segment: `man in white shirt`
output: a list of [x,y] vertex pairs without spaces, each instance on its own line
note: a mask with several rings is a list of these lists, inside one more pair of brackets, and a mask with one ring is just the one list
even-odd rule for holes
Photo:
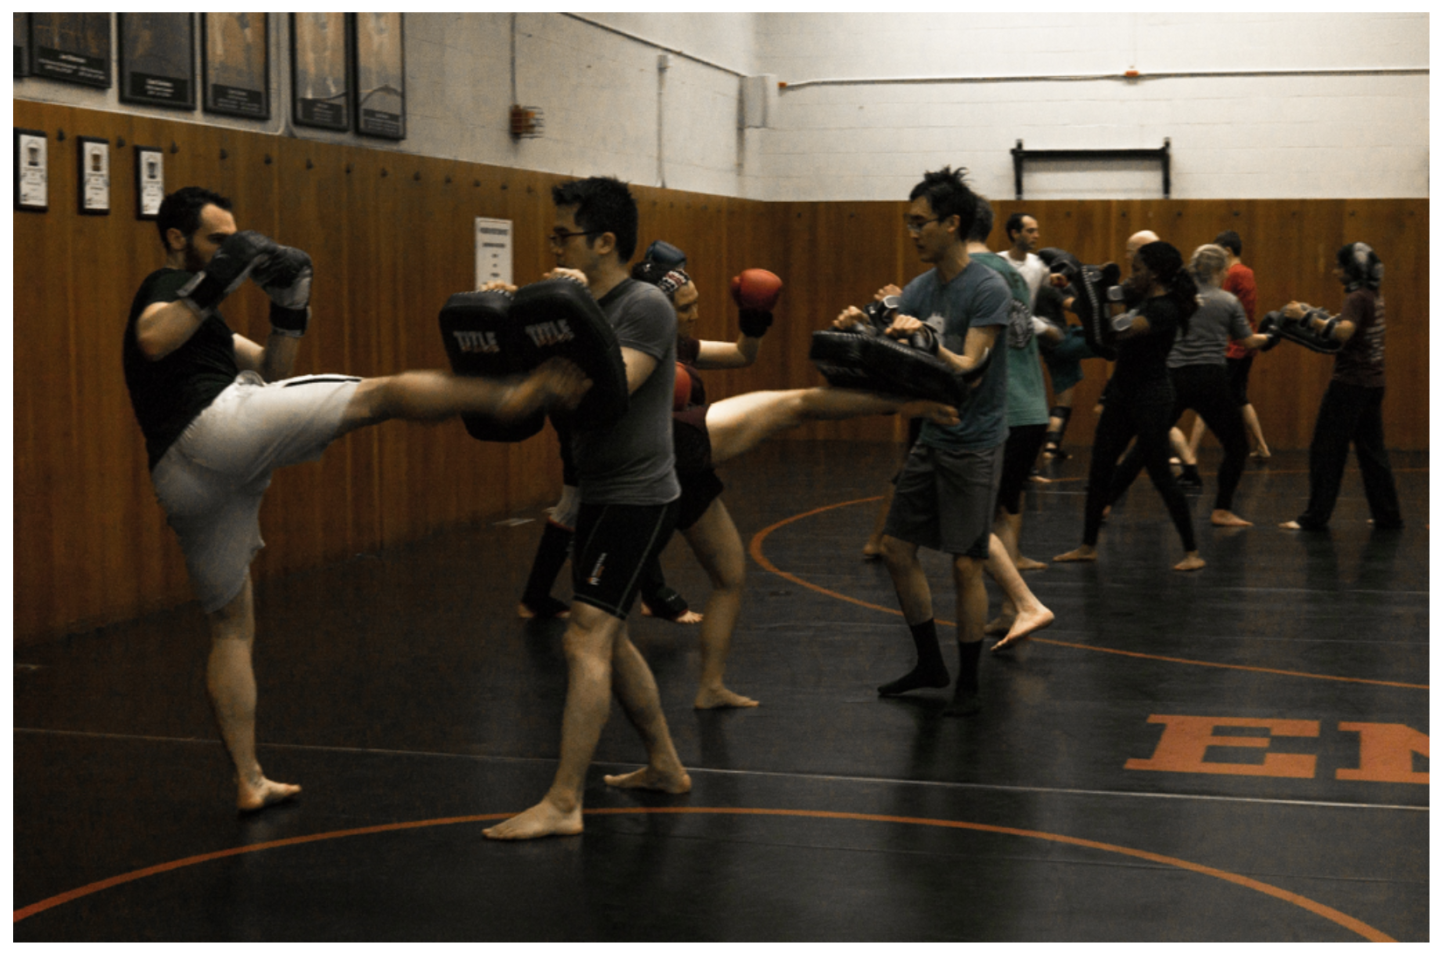
[[1032,307],[1035,302],[1040,287],[1049,275],[1048,269],[1036,253],[1040,246],[1040,234],[1037,220],[1029,214],[1018,212],[1009,216],[1006,222],[1006,234],[1011,246],[1000,254],[1029,284]]

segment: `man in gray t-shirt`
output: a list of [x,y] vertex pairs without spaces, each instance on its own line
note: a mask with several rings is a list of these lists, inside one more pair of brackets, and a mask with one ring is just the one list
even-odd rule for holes
[[[990,353],[990,364],[957,426],[943,427],[926,422],[899,476],[884,529],[883,556],[916,647],[918,665],[904,676],[878,688],[881,696],[896,696],[921,687],[945,688],[951,680],[939,647],[930,589],[917,554],[920,545],[951,554],[957,597],[960,670],[948,716],[971,715],[979,710],[978,667],[988,603],[982,577],[989,546],[1006,436],[1006,352],[1002,334],[1010,319],[1010,290],[993,270],[969,260],[966,239],[976,215],[977,199],[957,170],[930,171],[912,191],[904,222],[921,261],[934,267],[909,283],[901,294],[896,317],[886,334],[902,339],[930,329],[936,355],[959,373],[970,372]],[[855,325],[862,313],[851,306],[834,321],[842,329]]]
[[621,419],[605,427],[573,429],[572,450],[580,497],[572,560],[574,598],[563,642],[569,670],[558,767],[552,786],[538,804],[484,832],[488,838],[513,840],[581,833],[584,778],[609,712],[612,695],[618,698],[647,748],[647,766],[626,775],[605,777],[612,786],[687,793],[691,783],[669,735],[653,674],[629,638],[625,619],[639,589],[640,573],[648,559],[663,546],[675,527],[680,489],[674,470],[671,412],[676,362],[676,320],[672,305],[656,287],[629,279],[627,268],[638,237],[638,211],[627,187],[615,179],[594,177],[557,185],[552,192],[557,214],[550,240],[559,268],[551,273],[585,282],[616,334],[627,377],[630,404]]
[[653,360],[655,372],[631,393],[628,413],[613,425],[591,429],[575,429],[572,438],[572,452],[579,480],[579,496],[582,503],[650,505],[669,503],[679,497],[679,486],[673,467],[671,413],[676,350],[676,321],[672,305],[656,286],[626,278],[599,298],[599,305],[612,325],[623,351],[632,350]]

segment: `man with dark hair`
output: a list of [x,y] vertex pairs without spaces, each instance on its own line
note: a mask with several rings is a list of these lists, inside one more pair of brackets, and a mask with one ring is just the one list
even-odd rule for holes
[[550,241],[558,266],[549,276],[565,276],[586,284],[615,331],[626,372],[630,406],[619,420],[605,427],[572,427],[571,444],[580,506],[576,517],[572,566],[574,596],[563,642],[570,676],[562,724],[559,764],[552,785],[538,804],[483,832],[491,839],[514,840],[582,833],[584,779],[615,695],[646,746],[647,766],[626,775],[604,777],[608,785],[678,794],[689,791],[691,782],[671,741],[653,674],[630,638],[625,620],[636,598],[646,561],[668,541],[678,518],[680,488],[674,468],[672,417],[677,338],[675,309],[656,286],[631,279],[626,266],[638,236],[638,211],[626,185],[612,178],[594,177],[555,186],[552,195],[557,211]]
[[1064,334],[1052,325],[1035,321],[1030,310],[1030,290],[1024,278],[1006,259],[988,249],[985,242],[994,228],[994,210],[984,197],[977,197],[977,214],[967,237],[966,252],[972,261],[995,271],[1006,283],[1010,292],[1010,322],[1005,335],[1007,362],[1006,419],[1009,433],[1004,446],[994,528],[986,570],[1007,595],[1000,616],[985,625],[986,634],[1004,637],[991,650],[1005,649],[1054,620],[1053,613],[1038,601],[1018,573],[1021,569],[1043,569],[1048,565],[1023,557],[1019,546],[1024,488],[1044,442],[1048,420],[1045,382],[1039,358],[1039,340],[1042,335],[1055,340]]
[[[904,340],[929,328],[935,354],[961,374],[974,370],[989,355],[989,364],[959,425],[948,427],[926,422],[897,480],[883,540],[883,558],[892,579],[917,651],[918,665],[903,677],[879,687],[880,696],[895,696],[922,687],[945,688],[951,680],[939,647],[930,589],[917,554],[920,545],[951,554],[957,595],[960,666],[956,689],[946,715],[968,715],[979,711],[978,666],[988,603],[982,576],[989,549],[1006,428],[1007,353],[1000,338],[1010,321],[1010,293],[997,273],[969,259],[966,240],[976,217],[977,198],[963,180],[964,170],[929,172],[912,191],[904,222],[922,262],[934,267],[910,282],[901,293],[896,318],[885,334]],[[862,321],[863,313],[852,305],[835,320],[836,328],[847,329]]]
[[1048,280],[1049,270],[1036,253],[1040,248],[1040,233],[1037,219],[1027,213],[1017,212],[1008,217],[1005,226],[1007,240],[1011,246],[999,255],[1026,280],[1030,290],[1029,302],[1033,305],[1038,298],[1040,286]]
[[[334,439],[354,429],[394,418],[432,422],[470,412],[512,422],[548,406],[573,406],[590,384],[572,363],[551,363],[520,381],[500,382],[424,370],[371,379],[332,375],[288,378],[310,318],[311,261],[308,255],[250,231],[238,232],[229,199],[198,187],[185,187],[163,200],[158,216],[166,264],[145,278],[133,302],[123,337],[123,366],[132,405],[146,442],[151,476],[158,499],[179,539],[193,588],[209,620],[212,643],[207,669],[207,689],[223,742],[235,766],[238,808],[255,810],[298,794],[299,786],[269,781],[255,756],[256,688],[251,659],[255,626],[249,565],[262,545],[258,520],[262,497],[276,468],[317,459]],[[264,347],[229,329],[217,308],[249,276],[269,295],[271,330]]]
[[1376,529],[1400,529],[1403,525],[1396,487],[1384,443],[1382,407],[1385,389],[1384,362],[1386,323],[1383,297],[1378,292],[1384,270],[1377,253],[1366,244],[1357,241],[1339,249],[1333,276],[1343,284],[1347,295],[1338,319],[1305,304],[1292,301],[1282,310],[1288,319],[1304,324],[1322,337],[1342,344],[1335,356],[1334,373],[1320,405],[1309,453],[1310,496],[1307,507],[1297,520],[1280,524],[1284,529],[1318,531],[1326,529],[1340,490],[1350,443],[1354,444],[1372,520]]

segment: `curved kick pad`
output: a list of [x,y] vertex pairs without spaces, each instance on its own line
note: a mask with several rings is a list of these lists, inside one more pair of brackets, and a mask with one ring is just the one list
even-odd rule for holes
[[525,369],[533,369],[552,357],[564,357],[579,365],[593,384],[569,419],[572,424],[582,428],[600,427],[615,422],[627,412],[629,403],[628,381],[618,342],[613,329],[587,287],[573,280],[556,277],[519,288],[510,309],[510,319],[525,357]]
[[917,348],[897,342],[886,336],[846,331],[822,330],[813,332],[809,356],[821,373],[832,386],[866,390],[887,395],[928,399],[950,404],[960,411],[971,393],[965,379],[942,360]]
[[[439,322],[446,353],[454,374],[498,379],[521,375],[528,371],[527,354],[518,329],[511,319],[512,297],[503,291],[460,292],[451,296],[440,312]],[[544,426],[545,412],[541,410],[521,421],[503,424],[479,415],[465,414],[462,419],[468,432],[476,439],[497,442],[517,442],[535,435]]]

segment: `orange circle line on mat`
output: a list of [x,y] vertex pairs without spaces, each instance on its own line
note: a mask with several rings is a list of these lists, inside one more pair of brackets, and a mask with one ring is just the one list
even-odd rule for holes
[[[1193,666],[1267,673],[1312,679],[1428,690],[1428,685],[1394,681],[1317,674],[1305,672],[1240,664],[1230,664],[1181,658],[1036,637],[1028,637],[1030,642],[1055,645],[1136,658],[1156,660]],[[826,505],[778,521],[758,532],[751,540],[749,550],[751,557],[765,570],[806,588],[833,598],[881,612],[904,617],[902,611],[872,603],[822,587],[776,567],[763,553],[763,544],[766,538],[777,529],[814,515],[836,509],[881,500],[880,496],[875,496]],[[954,623],[936,618],[936,624],[954,627]]]
[[[1353,917],[1308,898],[1246,876],[1157,853],[1087,839],[1020,828],[949,820],[846,812],[752,808],[700,807],[622,807],[585,810],[586,815],[683,814],[782,816],[890,823],[972,830],[1067,844],[1128,856],[1217,878],[1271,896],[1313,913],[1373,942],[1394,942],[1393,938]],[[41,901],[14,912],[14,922],[74,900],[125,883],[214,860],[288,846],[401,830],[479,822],[513,817],[513,812],[441,818],[370,826],[270,841],[179,859],[99,881]]]

